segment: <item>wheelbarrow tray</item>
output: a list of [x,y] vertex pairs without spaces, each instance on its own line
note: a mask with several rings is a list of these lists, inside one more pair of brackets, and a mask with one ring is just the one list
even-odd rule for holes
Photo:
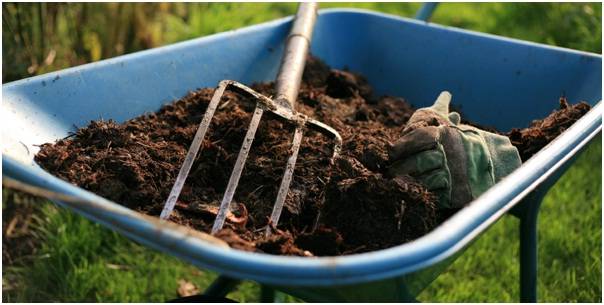
[[259,281],[310,301],[379,300],[411,300],[462,252],[465,247],[493,223],[538,187],[546,191],[568,166],[575,154],[601,130],[601,56],[594,54],[457,29],[363,10],[329,9],[320,12],[312,44],[312,52],[334,68],[347,68],[365,75],[377,94],[401,95],[417,107],[428,106],[442,89],[450,91],[468,119],[503,130],[527,125],[534,119],[544,117],[556,107],[558,98],[563,94],[572,102],[583,100],[595,107],[580,120],[516,171],[430,233],[414,241],[388,249],[367,253],[335,257],[306,258],[267,255],[223,248],[105,199],[62,180],[41,169],[33,160],[39,144],[57,141],[92,120],[113,119],[121,122],[147,112],[151,112],[197,88],[216,86],[221,79],[232,79],[244,83],[270,81],[275,77],[291,18],[287,18],[33,77],[3,85],[2,121],[4,174],[22,181],[97,202],[94,207],[60,203],[85,216],[148,246],[180,258],[201,268],[206,268],[231,277]]

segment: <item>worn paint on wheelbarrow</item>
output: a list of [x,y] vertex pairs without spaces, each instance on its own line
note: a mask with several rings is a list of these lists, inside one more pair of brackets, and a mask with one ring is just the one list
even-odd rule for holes
[[285,19],[154,49],[10,83],[3,86],[2,122],[4,174],[29,183],[95,201],[99,204],[92,208],[63,204],[85,216],[148,246],[178,257],[195,265],[233,277],[253,280],[278,287],[289,293],[310,300],[411,300],[482,232],[537,187],[548,188],[568,165],[573,156],[601,129],[601,59],[599,55],[487,35],[362,10],[332,9],[321,11],[311,51],[336,69],[345,67],[364,74],[378,93],[404,96],[417,107],[427,106],[442,90],[450,91],[468,119],[504,130],[527,125],[534,118],[544,117],[554,108],[560,95],[564,94],[572,101],[585,100],[596,107],[557,139],[512,174],[429,234],[409,243],[381,251],[338,257],[310,258],[274,256],[229,249],[148,218],[61,180],[40,169],[32,160],[38,145],[67,136],[74,128],[100,118],[122,121],[158,108],[196,88],[214,86],[220,79],[232,79],[245,83],[270,80],[276,75],[283,43],[291,18]]

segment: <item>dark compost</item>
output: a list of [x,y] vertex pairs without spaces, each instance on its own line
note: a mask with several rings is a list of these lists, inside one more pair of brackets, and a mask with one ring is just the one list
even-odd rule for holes
[[[390,96],[374,97],[371,87],[361,75],[347,71],[332,69],[314,57],[309,57],[297,106],[298,110],[335,128],[344,140],[341,156],[330,167],[331,140],[311,131],[306,131],[291,186],[276,234],[265,238],[262,228],[267,224],[289,152],[293,127],[276,119],[264,118],[258,130],[224,229],[216,235],[235,248],[275,254],[310,256],[340,255],[378,250],[408,242],[429,232],[455,211],[438,211],[435,197],[412,177],[390,178],[385,174],[388,163],[387,147],[396,140],[415,109],[402,98]],[[149,113],[119,124],[113,121],[94,121],[65,139],[42,145],[35,159],[42,167],[61,178],[142,213],[156,216],[160,213],[214,90],[210,87],[191,92],[180,99],[164,106],[157,113]],[[209,232],[253,110],[253,104],[235,93],[226,92],[217,112],[170,220],[198,230]],[[525,161],[589,110],[589,105],[582,103],[571,106],[562,98],[561,107],[545,119],[534,121],[529,128],[513,130],[507,133]],[[272,82],[251,86],[268,97],[274,93]]]

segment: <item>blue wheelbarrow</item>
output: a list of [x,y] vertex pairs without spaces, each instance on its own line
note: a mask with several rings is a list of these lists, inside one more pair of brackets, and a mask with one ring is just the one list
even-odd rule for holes
[[[430,233],[412,242],[380,251],[336,257],[309,258],[277,256],[245,252],[226,247],[188,229],[145,216],[59,179],[40,168],[33,160],[38,145],[65,137],[77,127],[100,118],[121,121],[152,111],[196,88],[213,86],[223,79],[231,79],[246,83],[273,80],[276,74],[291,18],[284,19],[115,58],[30,78],[3,85],[3,175],[26,183],[79,198],[89,203],[85,205],[64,201],[58,203],[150,247],[170,254],[201,268],[206,268],[222,274],[208,289],[207,294],[224,295],[241,279],[257,281],[268,289],[276,289],[308,301],[411,301],[492,224],[508,212],[520,218],[520,280],[522,301],[536,301],[536,225],[540,202],[546,192],[569,166],[579,151],[601,131],[602,112],[601,97],[601,55],[594,54],[473,32],[363,10],[329,9],[320,11],[311,48],[313,53],[335,68],[347,68],[365,75],[377,93],[403,96],[418,107],[427,106],[440,91],[449,90],[470,120],[503,130],[528,125],[532,119],[544,117],[553,109],[552,102],[564,94],[572,101],[585,100],[593,106],[592,110],[513,173]],[[433,6],[424,6],[419,16],[427,19]]]

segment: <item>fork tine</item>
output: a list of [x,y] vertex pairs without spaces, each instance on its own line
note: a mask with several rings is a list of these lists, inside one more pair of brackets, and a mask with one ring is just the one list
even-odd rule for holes
[[[294,170],[303,134],[303,128],[299,126],[295,127],[294,137],[292,143],[291,154],[288,159],[286,167],[274,206],[272,212],[269,223],[276,227],[278,223],[282,210],[286,197],[288,193]],[[266,228],[266,236],[269,236],[271,232],[271,227],[269,224]]]
[[161,213],[160,218],[164,220],[169,217],[182,190],[183,186],[202,143],[215,111],[227,86],[232,83],[229,81],[221,81],[218,87],[214,93],[196,133],[192,143],[188,151],[182,166],[179,171],[176,181],[172,188],[168,198]]
[[247,132],[237,158],[234,168],[232,172],[216,218],[212,228],[211,234],[214,234],[219,231],[223,227],[228,210],[236,189],[244,166],[256,132],[264,110],[257,104],[252,118]]

